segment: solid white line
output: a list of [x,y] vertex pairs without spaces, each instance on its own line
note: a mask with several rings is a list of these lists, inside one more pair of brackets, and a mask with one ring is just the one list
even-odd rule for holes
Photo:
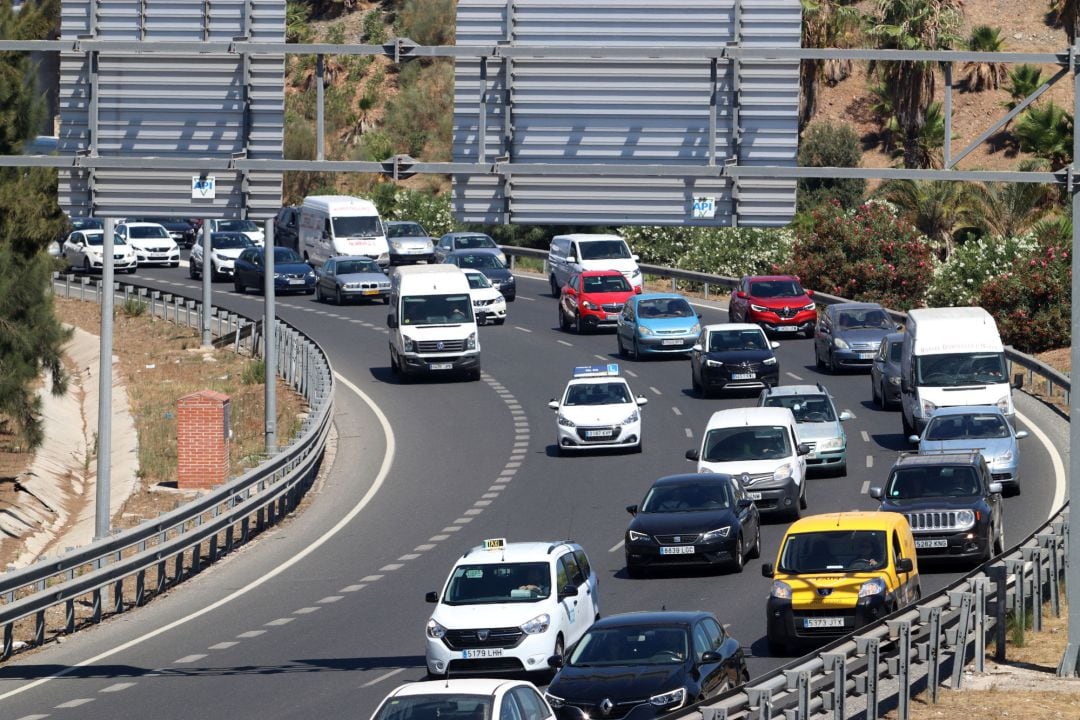
[[658,396],[662,395],[661,391],[657,388],[654,386],[650,386],[649,388],[652,392]]
[[863,482],[861,489],[861,494],[867,494],[870,487],[870,482],[871,481],[867,480]]
[[1067,481],[1064,465],[1060,454],[1047,435],[1042,431],[1028,418],[1019,412],[1015,412],[1016,416],[1044,446],[1050,456],[1055,475],[1055,488],[1054,497],[1050,507],[1048,519],[1052,518],[1060,508],[1064,501]]
[[375,402],[358,387],[339,373],[335,373],[336,379],[359,396],[369,407],[378,419],[386,440],[386,449],[378,472],[372,485],[356,505],[343,517],[323,534],[290,558],[250,583],[184,617],[162,626],[81,662],[70,665],[52,674],[0,695],[0,701],[14,696],[58,678],[69,675],[80,668],[92,665],[172,630],[213,611],[258,588],[291,568],[317,550],[351,523],[355,518],[372,500],[386,481],[393,461],[396,447],[395,437],[388,419]]
[[103,693],[110,693],[122,691],[137,684],[133,682],[121,682],[105,687],[98,692]]
[[205,654],[194,654],[180,658],[173,662],[173,664],[185,664],[195,662],[202,659],[206,658],[208,656]]
[[785,374],[797,381],[801,381],[804,379],[803,378],[791,372],[786,372]]
[[682,414],[681,410],[677,407],[673,406],[672,409],[674,413],[678,416],[681,416]]
[[569,347],[573,347],[573,344],[563,340],[559,339],[557,342],[562,345]]
[[624,540],[620,540],[618,543],[609,549],[609,553],[615,552],[623,547],[624,543]]
[[863,430],[862,429],[861,434],[862,440],[865,442],[870,442],[870,437],[867,431]]
[[226,641],[208,647],[209,650],[223,650],[228,649],[235,646],[239,644],[238,642],[234,641]]
[[866,467],[868,468],[872,468],[873,466],[873,456],[869,455],[867,455],[866,460]]
[[514,329],[516,329],[523,332],[532,334],[533,331],[529,329],[522,327],[518,326],[514,326]]
[[404,671],[405,668],[399,668],[388,672],[376,678],[361,685],[364,688],[369,687]]

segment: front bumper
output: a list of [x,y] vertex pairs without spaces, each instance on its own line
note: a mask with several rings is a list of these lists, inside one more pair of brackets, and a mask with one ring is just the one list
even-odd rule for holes
[[[551,672],[547,662],[549,657],[554,654],[558,631],[553,627],[543,633],[531,635],[522,633],[511,643],[501,647],[494,644],[486,645],[482,648],[462,649],[451,649],[443,639],[437,639],[426,636],[426,663],[428,671],[434,675],[444,675],[449,671],[450,675],[471,674],[534,672]],[[468,658],[464,656],[471,653],[489,655],[485,657]]]
[[511,301],[516,298],[516,281],[512,278],[509,279],[500,283],[492,283],[495,288],[501,293],[506,300]]
[[[127,270],[136,268],[138,264],[134,256],[126,259],[114,259],[113,264],[114,270]],[[91,259],[91,268],[100,272],[103,268],[103,261]]]
[[593,718],[602,718],[606,720],[650,720],[673,712],[678,707],[660,708],[651,704],[646,697],[632,700],[621,700],[617,698],[610,698],[615,704],[606,715],[601,707],[602,700],[583,700],[579,699],[565,700],[565,704],[554,709],[556,720],[589,720]]
[[987,551],[992,545],[992,540],[989,536],[989,532],[983,528],[977,527],[967,531],[939,533],[914,533],[917,556],[920,560],[933,559],[976,559],[984,557]]
[[657,335],[643,336],[638,333],[638,348],[644,354],[676,354],[689,352],[697,341],[698,335]]
[[346,287],[341,290],[343,298],[350,301],[363,299],[376,301],[380,301],[384,298],[389,296],[390,292],[389,288],[382,289],[362,288],[348,288]]
[[136,251],[136,258],[139,265],[155,264],[162,265],[178,264],[181,259],[178,248],[175,252],[167,253],[152,253],[141,251]]
[[772,365],[763,365],[761,369],[753,370],[754,378],[734,378],[733,375],[744,374],[742,367],[730,370],[726,367],[717,368],[706,365],[701,368],[701,381],[704,388],[708,390],[719,390],[754,389],[763,388],[767,385],[774,386],[779,385],[779,363]]
[[841,467],[847,464],[846,449],[834,450],[822,452],[815,451],[806,457],[807,470],[815,469],[822,470]]
[[304,278],[303,283],[290,282],[289,278],[275,278],[274,286],[276,294],[282,294],[294,292],[301,292],[310,293],[314,291],[315,283],[314,277]]
[[842,636],[881,618],[888,613],[887,598],[882,594],[857,599],[854,607],[832,607],[809,609],[793,609],[791,600],[769,597],[767,604],[767,637],[772,643],[794,645],[826,642]]
[[505,304],[477,307],[474,306],[474,314],[479,325],[485,325],[492,322],[504,322],[507,316],[507,312]]
[[[661,567],[672,566],[710,566],[726,564],[734,560],[738,533],[738,528],[732,528],[728,537],[712,542],[699,542],[682,545],[662,545],[653,540],[638,542],[626,542],[625,547],[626,565],[638,567],[649,566]],[[693,553],[662,554],[662,547],[693,548]]]
[[593,330],[603,327],[605,328],[616,327],[620,316],[619,312],[594,311],[585,309],[579,305],[578,312],[581,319],[586,329]]
[[557,424],[557,434],[556,443],[562,451],[627,448],[639,446],[641,439],[641,419],[624,425],[584,426],[569,427]]
[[480,368],[480,352],[471,352],[467,354],[450,356],[438,355],[418,355],[414,353],[405,354],[400,357],[400,367],[403,372],[412,375],[417,374],[447,374],[471,371]]
[[789,318],[782,318],[774,312],[761,312],[749,310],[747,314],[747,322],[756,323],[761,326],[767,331],[779,334],[811,333],[816,326],[816,311],[799,311]]
[[760,512],[764,513],[773,512],[789,512],[799,506],[801,491],[801,485],[795,482],[795,478],[789,478],[779,484],[773,484],[770,479],[768,486],[762,486],[765,482],[745,486],[746,491]]

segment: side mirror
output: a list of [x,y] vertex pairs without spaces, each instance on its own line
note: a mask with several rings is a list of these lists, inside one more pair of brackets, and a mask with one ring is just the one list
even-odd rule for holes
[[909,573],[913,572],[914,568],[914,564],[911,558],[901,558],[897,563],[897,571],[900,573]]
[[703,664],[709,664],[721,662],[723,658],[720,654],[714,650],[708,650],[702,654],[700,662]]
[[880,487],[871,487],[868,493],[871,498],[880,500],[883,495],[883,489]]
[[770,341],[770,347],[775,350],[775,349],[779,349],[781,345],[779,341]]
[[741,509],[745,509],[754,505],[753,501],[747,498],[740,498],[737,502],[737,508]]
[[630,515],[635,516],[638,510],[638,504],[634,504],[626,506],[626,510]]
[[747,293],[741,290],[736,292],[736,297],[740,299],[744,299],[747,297]]
[[774,577],[774,567],[772,563],[764,563],[761,567],[761,573],[763,577],[770,578]]
[[558,400],[552,399],[548,402],[548,407],[553,410],[558,410],[559,406]]
[[395,315],[391,313],[387,317],[387,324],[388,328],[393,329],[398,328],[398,322]]
[[558,594],[559,598],[561,599],[578,596],[578,588],[576,585],[568,584],[561,589]]
[[1024,382],[1024,375],[1021,373],[1016,373],[1014,377],[1012,385],[1015,389],[1022,389]]
[[918,435],[912,435],[907,437],[907,439],[909,443],[915,444],[919,444],[920,442],[920,436]]
[[997,481],[989,483],[989,492],[992,494],[1001,494],[1003,491],[1003,483]]
[[704,318],[703,317],[701,313],[697,313],[696,316],[699,321],[700,321]]
[[564,664],[564,658],[560,655],[553,655],[548,658],[547,663],[550,668],[558,670],[562,668]]
[[799,443],[797,450],[799,455],[805,455],[810,454],[811,450],[810,446],[805,443]]
[[691,349],[694,352],[702,352],[703,349],[700,343],[695,344]]
[[630,257],[635,263],[640,261],[640,257],[638,254],[634,254]]
[[640,395],[636,399],[636,404],[639,406],[643,406],[647,404],[649,400],[645,397]]
[[426,593],[425,597],[425,601],[429,603],[438,603],[438,593],[435,591],[431,591]]
[[901,323],[897,323],[895,327],[897,332],[903,331],[904,327],[905,326]]
[[1025,430],[1020,430],[1015,432],[1016,439],[1022,439],[1028,437],[1029,433]]
[[809,297],[813,297],[814,295],[814,290],[809,289],[805,289],[804,291],[808,298]]
[[839,415],[839,420],[843,422],[849,420],[854,419],[854,415],[850,411],[844,410]]
[[686,450],[685,457],[688,460],[697,462],[700,458],[699,451],[695,449]]

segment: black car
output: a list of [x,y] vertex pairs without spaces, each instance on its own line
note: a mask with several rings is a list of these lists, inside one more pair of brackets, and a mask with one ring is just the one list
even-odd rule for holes
[[[292,249],[274,247],[274,263],[275,293],[301,292],[312,294],[315,289],[315,274],[313,268]],[[264,248],[256,246],[244,250],[235,261],[233,277],[234,289],[237,293],[245,293],[247,286],[263,290],[265,281]]]
[[142,222],[159,224],[167,230],[171,238],[182,248],[191,248],[195,243],[197,231],[196,227],[191,221],[181,218],[159,217],[126,218],[127,223]]
[[993,480],[990,471],[980,451],[976,450],[934,454],[904,454],[894,463],[885,486],[870,488],[870,496],[881,501],[880,510],[905,514],[911,528],[920,562],[935,559],[956,559],[971,560],[980,564],[1003,552],[1005,548],[1002,491],[1002,484]]
[[682,474],[663,477],[653,483],[640,505],[631,505],[626,508],[633,518],[625,534],[625,552],[627,572],[632,577],[640,577],[647,566],[698,565],[725,567],[735,572],[742,572],[745,559],[758,557],[760,553],[760,520],[758,510],[739,482],[728,474]]
[[732,390],[755,390],[779,384],[779,363],[773,351],[780,346],[775,340],[770,342],[761,328],[752,324],[718,324],[705,326],[690,353],[692,381],[693,390],[705,398],[717,391]]
[[500,259],[493,252],[483,251],[457,250],[449,253],[445,256],[444,263],[453,264],[464,269],[474,269],[483,273],[502,294],[509,303],[516,299],[516,285],[514,276]]
[[555,656],[548,662],[559,669],[544,695],[560,720],[585,720],[592,718],[619,720],[633,713],[633,720],[656,717],[723,692],[749,679],[741,644],[728,634],[713,614],[701,611],[683,612],[664,611],[628,613],[610,616],[594,622],[586,633],[570,650],[565,659]]
[[298,234],[299,230],[300,208],[293,206],[283,206],[278,212],[274,220],[274,246],[279,247],[288,247],[299,252],[299,239]]

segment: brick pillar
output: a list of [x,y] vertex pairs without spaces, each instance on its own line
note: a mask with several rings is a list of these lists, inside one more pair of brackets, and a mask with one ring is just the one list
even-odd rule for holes
[[179,489],[209,489],[226,481],[228,477],[230,448],[229,416],[230,400],[228,395],[204,389],[181,398],[178,403],[177,423],[178,437],[177,451],[178,467],[177,485]]

